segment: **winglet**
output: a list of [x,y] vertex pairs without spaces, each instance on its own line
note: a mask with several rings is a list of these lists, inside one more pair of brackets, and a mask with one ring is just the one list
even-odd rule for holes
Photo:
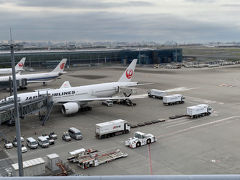
[[65,57],[64,60],[63,58],[57,66],[52,72],[56,72],[63,73],[67,60]]
[[60,89],[63,88],[70,88],[71,86],[69,82],[70,81],[66,81],[61,85]]
[[23,57],[18,63],[15,67],[16,71],[22,71],[25,63],[26,57]]
[[120,79],[119,78],[118,82],[130,82],[134,74],[135,69],[136,65],[138,59],[134,59],[122,75]]

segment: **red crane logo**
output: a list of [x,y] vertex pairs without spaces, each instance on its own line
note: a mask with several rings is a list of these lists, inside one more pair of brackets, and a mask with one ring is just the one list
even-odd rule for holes
[[65,63],[63,63],[60,65],[60,69],[63,69],[65,65]]
[[126,76],[128,79],[132,79],[131,78],[133,75],[133,70],[131,69],[127,69],[126,72]]
[[19,67],[23,67],[23,63],[19,63],[18,65]]

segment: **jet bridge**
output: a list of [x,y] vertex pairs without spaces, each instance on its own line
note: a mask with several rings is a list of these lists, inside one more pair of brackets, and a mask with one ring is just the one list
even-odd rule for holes
[[[39,117],[39,118],[42,122],[42,125],[44,125],[46,121],[49,117],[50,113],[52,109],[53,104],[52,97],[50,96],[41,96],[37,98],[32,100],[21,103],[19,103],[19,117],[23,119],[27,115],[39,113]],[[4,123],[8,123],[10,125],[14,125],[15,123],[14,118],[15,120],[15,115],[14,111],[15,111],[14,105],[14,101],[6,101],[2,103],[0,103],[0,124]],[[40,112],[45,111],[45,113],[46,114],[42,115],[41,116]]]
[[[10,77],[8,81],[4,81],[0,82],[0,89],[9,89],[10,92],[12,92],[13,86],[12,88],[13,84],[11,79]],[[22,89],[26,89],[27,87],[27,79],[20,79],[16,80],[17,85],[16,83],[18,89],[20,90]]]

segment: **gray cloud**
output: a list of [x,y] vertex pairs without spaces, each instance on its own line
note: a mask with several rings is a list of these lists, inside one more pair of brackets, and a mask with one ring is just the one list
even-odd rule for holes
[[[61,9],[65,7],[69,10],[73,7],[77,7],[81,5],[82,8],[91,8],[95,11],[81,11],[72,13],[57,11],[40,11],[34,12],[28,11],[24,12],[15,12],[1,9],[0,14],[0,40],[5,40],[9,39],[9,27],[12,27],[14,36],[16,40],[65,40],[69,41],[76,40],[86,40],[99,41],[103,40],[120,41],[157,41],[164,42],[170,40],[185,42],[227,41],[232,41],[240,38],[239,27],[236,23],[232,23],[224,21],[217,21],[219,15],[214,15],[215,21],[204,21],[203,17],[198,20],[198,14],[194,14],[194,17],[186,16],[179,16],[171,12],[164,14],[159,13],[153,14],[148,14],[139,12],[130,14],[126,13],[110,12],[104,9],[108,8],[122,6],[122,10],[127,5],[133,7],[138,6],[142,7],[155,5],[147,1],[135,1],[131,0],[120,3],[106,3],[102,1],[93,0],[89,1],[78,0],[53,0],[49,1],[43,0],[23,0],[19,1],[15,0],[0,0],[0,3],[9,2],[15,3],[19,6],[24,7],[55,7]],[[187,0],[197,3],[198,0]],[[213,0],[205,0],[205,2],[213,2]],[[207,19],[208,14],[204,14]]]
[[154,5],[153,3],[146,1],[128,0],[130,1],[124,2],[107,2],[96,0],[49,0],[51,1],[47,0],[0,0],[0,3],[3,3],[10,2],[19,6],[32,7],[52,7],[71,8],[89,8],[94,9],[118,7],[126,7],[133,6],[137,7],[146,6],[150,6]]
[[95,12],[79,14],[55,14],[29,17],[18,15],[0,12],[0,35],[0,39],[8,39],[9,35],[9,27],[11,26],[13,30],[15,39],[19,40],[86,40],[99,41],[103,40],[132,41],[158,41],[163,42],[169,40],[173,40],[183,42],[194,42],[217,41],[221,40],[224,41],[230,41],[240,38],[238,27],[229,27],[228,25],[215,23],[199,22],[195,20],[190,20],[166,14],[138,15],[133,15],[116,13],[102,12]]
[[218,1],[216,0],[185,0],[186,2],[199,3],[214,3]]
[[238,3],[231,3],[229,4],[223,4],[220,6],[224,7],[237,8],[239,8],[240,6],[240,4]]

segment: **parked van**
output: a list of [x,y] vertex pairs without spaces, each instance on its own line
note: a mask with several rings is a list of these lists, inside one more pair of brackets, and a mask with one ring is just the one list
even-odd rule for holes
[[38,147],[38,143],[34,138],[30,137],[26,139],[27,146],[32,149],[36,149]]
[[39,136],[38,138],[38,142],[39,146],[41,146],[43,148],[47,148],[49,145],[49,141],[46,137],[42,136]]
[[71,138],[78,140],[81,140],[82,139],[82,135],[80,130],[76,128],[72,127],[70,128],[69,128],[68,132]]

